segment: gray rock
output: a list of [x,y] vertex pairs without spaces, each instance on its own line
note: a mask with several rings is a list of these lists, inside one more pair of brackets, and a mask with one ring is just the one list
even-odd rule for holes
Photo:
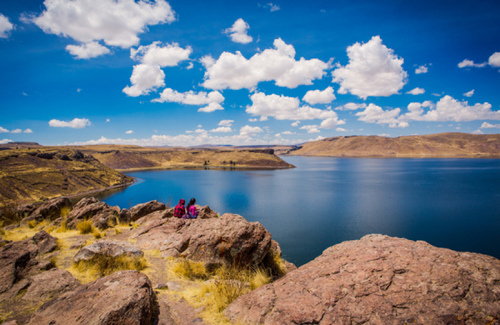
[[98,256],[117,257],[122,256],[141,257],[145,254],[139,249],[127,242],[121,241],[100,241],[84,247],[78,251],[74,258],[74,262],[77,263],[82,260],[88,261]]
[[117,324],[132,325],[145,325],[154,323],[155,296],[148,277],[136,271],[120,271],[85,285],[80,286],[75,290],[62,294],[41,306],[33,315],[28,324],[32,325],[43,324],[76,324],[113,325]]
[[357,241],[346,242],[330,247],[319,257],[271,284],[266,285],[236,299],[225,311],[226,316],[234,322],[249,324],[402,324],[408,323],[429,324],[475,324],[498,323],[500,316],[500,260],[481,254],[455,252],[449,249],[437,248],[427,243],[378,235],[368,235]]

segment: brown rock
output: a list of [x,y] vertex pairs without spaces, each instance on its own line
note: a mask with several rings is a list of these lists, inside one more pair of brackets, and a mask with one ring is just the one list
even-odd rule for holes
[[136,220],[136,223],[141,225],[155,221],[162,220],[174,217],[174,208],[169,208],[165,210],[160,210],[150,213],[145,216],[140,218],[141,219]]
[[345,242],[329,248],[319,257],[271,284],[259,288],[235,300],[226,310],[226,316],[232,320],[248,324],[403,324],[407,323],[430,324],[475,324],[498,323],[500,316],[500,260],[481,254],[456,252],[448,249],[437,248],[427,243],[378,235],[368,235],[357,241]]
[[210,208],[209,206],[203,206],[199,208],[199,211],[198,218],[201,219],[217,218],[217,213],[211,209]]
[[44,203],[35,210],[30,216],[30,217],[35,219],[38,223],[44,220],[48,220],[53,221],[61,216],[61,210],[64,208],[71,208],[72,205],[70,199],[63,197],[52,199]]
[[30,284],[22,299],[34,301],[41,301],[50,299],[62,293],[76,289],[81,284],[68,271],[55,268],[34,276],[30,280]]
[[158,200],[153,200],[155,201],[146,202],[148,203],[139,204],[131,208],[130,211],[132,221],[135,221],[153,212],[166,209],[166,205],[157,201]]
[[171,218],[165,223],[150,224],[145,232],[138,229],[139,233],[136,237],[136,246],[146,249],[157,249],[163,252],[163,256],[179,256],[212,264],[230,263],[244,267],[257,265],[263,261],[271,246],[271,235],[259,222],[247,222],[242,216],[231,214],[225,214],[219,218],[183,220],[185,219]]
[[74,262],[76,263],[82,260],[88,261],[96,257],[101,255],[109,257],[129,256],[134,257],[141,257],[145,254],[139,249],[127,242],[121,241],[99,241],[87,246],[86,246],[79,250],[74,257]]
[[119,207],[110,207],[105,203],[93,198],[85,198],[79,201],[67,217],[67,226],[72,229],[76,228],[76,224],[84,220],[90,219],[93,221],[93,225],[102,230],[107,229],[110,224],[116,224],[120,211]]
[[45,254],[54,251],[57,247],[57,239],[49,234],[45,231],[41,231],[37,233],[32,237],[32,240],[38,248],[37,254]]
[[29,324],[82,324],[109,325],[122,324],[126,325],[139,324],[143,325],[152,324],[155,316],[153,312],[155,308],[154,293],[149,280],[145,275],[135,271],[120,271],[79,287],[75,290],[58,296],[43,305],[35,312],[30,320]]

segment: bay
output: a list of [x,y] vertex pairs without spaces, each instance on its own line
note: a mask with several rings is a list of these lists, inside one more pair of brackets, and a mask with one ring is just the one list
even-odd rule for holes
[[375,233],[424,241],[436,246],[455,250],[483,253],[500,258],[500,159],[395,159],[288,157],[283,158],[298,168],[282,170],[226,170],[208,169],[127,172],[139,182],[120,191],[103,195],[100,199],[111,205],[117,205],[124,209],[152,200],[157,200],[175,206],[180,198],[188,199],[195,197],[199,205],[208,205],[221,215],[227,212],[240,214],[250,221],[259,221],[267,228],[283,250],[284,258],[300,266],[320,255],[324,249],[347,240],[356,240],[367,234]]

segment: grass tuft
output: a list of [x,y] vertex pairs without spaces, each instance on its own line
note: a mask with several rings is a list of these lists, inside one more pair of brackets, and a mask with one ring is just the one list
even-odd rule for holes
[[60,217],[64,218],[65,220],[67,216],[68,216],[72,209],[70,207],[66,206],[62,208],[61,207],[60,213]]
[[35,220],[29,220],[31,221],[27,221],[27,224],[28,228],[32,229],[36,227],[37,225],[37,221]]
[[207,271],[203,262],[197,262],[182,258],[171,264],[170,269],[170,273],[190,280],[201,279],[208,279],[209,275]]
[[80,234],[88,234],[93,232],[94,228],[91,220],[84,220],[76,224],[76,228],[79,230]]
[[126,256],[112,257],[101,255],[99,255],[88,261],[83,260],[73,264],[72,269],[78,273],[80,273],[75,277],[80,278],[94,280],[100,277],[106,276],[121,270],[135,270],[140,271],[144,269],[148,266],[147,261],[144,257],[136,257]]

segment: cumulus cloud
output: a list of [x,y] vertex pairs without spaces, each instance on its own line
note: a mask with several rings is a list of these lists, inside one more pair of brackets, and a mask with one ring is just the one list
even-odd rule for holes
[[364,103],[359,104],[351,102],[342,106],[336,107],[335,110],[357,110],[362,108],[366,108],[368,106]]
[[236,20],[232,27],[225,30],[224,32],[230,36],[232,41],[237,43],[246,44],[252,42],[253,38],[247,34],[247,31],[250,27],[248,23],[246,22],[241,18],[237,19],[239,20]]
[[472,97],[474,94],[475,90],[473,88],[472,90],[463,94],[464,96],[468,97]]
[[411,103],[408,108],[410,113],[406,114],[406,118],[417,121],[447,121],[464,122],[478,120],[500,120],[500,111],[492,111],[491,109],[492,105],[486,102],[483,104],[476,104],[470,107],[467,101],[461,102],[448,95],[438,101],[435,106],[433,105],[426,105],[431,107],[425,114],[423,108],[418,107],[419,103]]
[[332,72],[333,82],[339,83],[341,87],[338,92],[342,94],[350,93],[364,99],[370,96],[389,96],[397,93],[407,83],[407,72],[403,70],[402,65],[404,60],[394,55],[394,51],[382,44],[382,39],[378,36],[374,36],[370,41],[364,44],[357,43],[347,48],[347,54],[349,58],[349,62],[345,67],[340,65]]
[[421,88],[417,87],[407,92],[407,94],[417,95],[424,94],[425,92],[425,90]]
[[85,44],[79,45],[70,45],[66,46],[66,50],[72,55],[79,59],[86,59],[93,58],[110,53],[110,51],[107,47],[103,46],[96,42],[90,42]]
[[86,126],[90,126],[91,124],[90,120],[89,120],[85,118],[74,118],[73,120],[68,122],[55,119],[50,120],[49,122],[49,126],[52,127],[67,127],[77,129],[85,128]]
[[210,131],[210,132],[221,133],[228,133],[233,131],[231,127],[227,126],[222,126],[220,127],[219,127]]
[[371,103],[366,108],[364,111],[356,113],[356,116],[359,116],[359,120],[368,123],[385,124],[389,124],[389,127],[397,127],[404,128],[410,126],[407,122],[399,120],[399,117],[401,110],[397,108],[390,110],[383,110],[381,107]]
[[34,132],[32,130],[28,128],[29,129],[26,129],[22,132],[27,134],[31,134]]
[[218,91],[213,91],[209,93],[203,92],[197,93],[193,91],[183,92],[185,93],[179,92],[170,88],[167,88],[161,92],[160,98],[152,100],[154,102],[158,102],[162,103],[167,102],[172,102],[179,103],[187,105],[195,105],[199,106],[203,105],[207,105],[206,107],[202,107],[197,111],[204,112],[212,112],[216,110],[221,110],[225,109],[220,105],[224,100],[224,96]]
[[221,120],[218,125],[220,126],[224,126],[228,127],[233,125],[231,124],[234,123],[234,120]]
[[296,62],[295,57],[296,51],[292,45],[288,45],[280,38],[274,41],[274,49],[267,49],[247,59],[239,52],[234,53],[223,52],[217,61],[209,56],[205,56],[200,60],[206,69],[203,87],[213,89],[224,89],[228,88],[236,90],[245,88],[250,89],[256,87],[259,82],[266,81],[275,81],[276,86],[295,88],[300,85],[311,85],[313,80],[322,78],[325,74],[325,70],[330,68],[330,64],[317,59],[308,60],[301,58]]
[[490,56],[488,62],[489,65],[493,67],[500,67],[500,52],[496,52]]
[[2,127],[0,127],[0,133],[9,133],[10,131],[9,130]]
[[189,47],[181,48],[177,43],[167,44],[163,47],[161,42],[154,42],[147,46],[141,46],[136,49],[131,49],[131,58],[142,63],[135,65],[130,79],[132,86],[127,86],[122,91],[129,96],[136,97],[142,95],[146,95],[153,91],[165,86],[165,74],[161,68],[176,66],[181,62],[188,59],[193,50]]
[[124,133],[128,134],[132,134],[135,132],[133,130],[129,130]]
[[15,129],[10,132],[14,134],[19,134],[23,132],[22,129]]
[[251,96],[252,105],[247,106],[246,112],[255,116],[268,117],[273,117],[278,120],[306,120],[336,118],[337,114],[331,110],[323,110],[306,106],[300,106],[300,101],[298,98],[283,96],[284,95],[279,96],[274,94],[268,95],[257,92]]
[[331,117],[333,118],[329,118],[322,121],[320,125],[320,128],[325,129],[333,129],[337,127],[339,125],[345,124],[345,121],[343,120],[339,120],[338,117]]
[[262,7],[269,8],[271,12],[277,11],[281,9],[280,8],[278,5],[271,3],[268,3]]
[[10,139],[5,139],[7,138],[0,140],[0,144],[6,144],[12,142],[14,142]]
[[14,27],[15,26],[11,23],[10,23],[9,19],[2,14],[0,12],[0,38],[7,38],[8,36],[9,31],[11,31]]
[[483,122],[481,126],[480,125],[480,129],[491,128],[500,128],[500,124],[491,124],[487,122]]
[[423,74],[428,73],[428,67],[425,65],[421,65],[423,66],[419,66],[415,71],[415,74]]
[[291,126],[298,127],[298,125],[302,122],[298,121],[296,121],[292,123]]
[[240,135],[250,136],[259,133],[263,132],[263,129],[259,127],[254,127],[247,125],[246,125],[240,129]]
[[299,128],[302,129],[307,130],[308,133],[320,133],[321,131],[319,130],[317,125],[305,125]]
[[466,59],[462,61],[458,64],[459,69],[460,68],[475,67],[480,67],[478,68],[485,67],[487,63],[486,62],[478,64],[473,62],[473,61]]
[[318,90],[312,90],[307,92],[303,98],[303,102],[304,101],[312,105],[317,104],[326,104],[330,103],[334,100],[336,99],[333,88],[331,87],[327,87],[326,89],[322,91]]
[[45,0],[44,4],[46,8],[40,15],[27,19],[34,23],[46,33],[69,37],[84,45],[93,42],[103,41],[106,45],[127,48],[138,44],[140,40],[138,35],[146,31],[148,25],[156,25],[175,21],[175,13],[165,0],[147,1],[141,0],[137,2],[133,0]]

